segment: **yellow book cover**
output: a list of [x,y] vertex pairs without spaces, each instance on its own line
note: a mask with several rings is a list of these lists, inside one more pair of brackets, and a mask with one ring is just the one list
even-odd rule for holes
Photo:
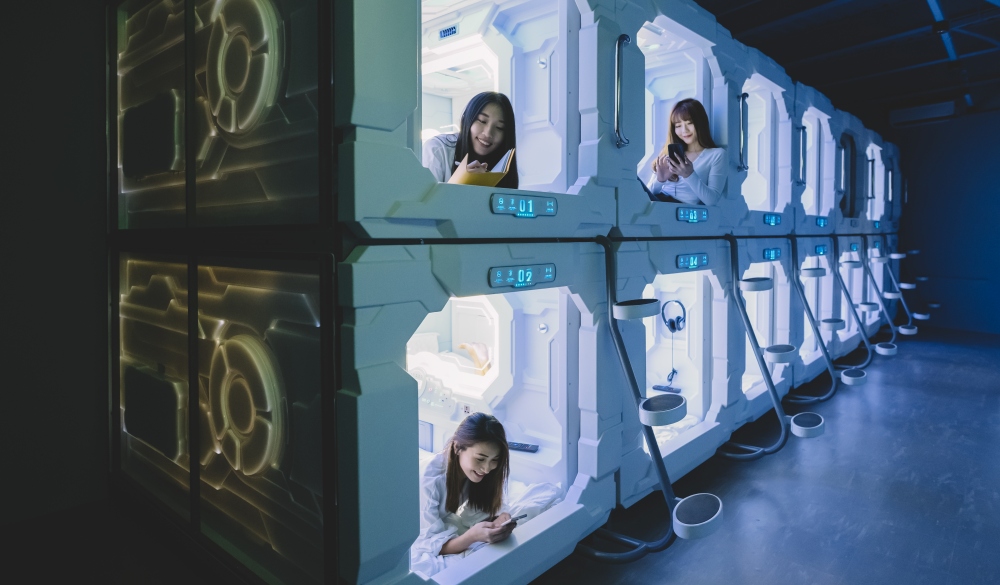
[[515,149],[510,149],[498,162],[493,169],[487,172],[479,173],[471,173],[466,170],[468,159],[468,155],[465,156],[451,176],[448,182],[454,184],[460,184],[492,187],[497,185],[506,174],[510,168],[514,155]]

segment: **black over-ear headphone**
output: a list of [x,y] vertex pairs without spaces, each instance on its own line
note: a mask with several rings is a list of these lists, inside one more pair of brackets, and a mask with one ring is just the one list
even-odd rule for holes
[[[686,322],[686,309],[680,301],[676,300],[670,300],[662,304],[661,311],[661,318],[669,331],[674,333],[683,329]],[[668,318],[666,315],[666,308],[672,304],[677,304],[681,310],[681,315],[676,317]]]

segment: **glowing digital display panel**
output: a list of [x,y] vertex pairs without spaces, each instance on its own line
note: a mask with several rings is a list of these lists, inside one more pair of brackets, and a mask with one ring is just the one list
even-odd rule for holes
[[857,243],[853,243],[851,244],[850,245],[850,250],[855,252],[859,250],[859,246]]
[[[318,221],[318,61],[316,4],[307,0],[198,0],[193,3],[158,0],[151,2],[126,2],[120,10],[117,55],[118,113],[119,228],[136,228],[184,225],[186,201],[186,152],[194,151],[196,216],[198,225],[248,225],[306,223]],[[184,6],[195,9],[196,71],[187,74],[184,64]],[[195,89],[193,108],[186,102],[185,88],[191,84]],[[185,136],[188,117],[193,117],[194,136]]]
[[500,214],[513,215],[517,217],[531,218],[541,216],[555,216],[557,212],[557,203],[556,198],[536,196],[512,196],[508,194],[492,194],[491,199],[491,209],[494,214]]
[[708,221],[708,210],[704,208],[677,208],[677,220],[688,223],[696,223]]
[[817,227],[821,227],[821,228],[829,226],[828,225],[828,219],[823,217],[817,217],[816,219],[816,223]]
[[815,254],[818,255],[826,255],[828,249],[826,245],[818,245],[816,246],[815,247]]
[[875,221],[874,224],[874,228],[876,229],[880,229],[880,225],[882,223],[879,221]]
[[494,267],[490,268],[488,277],[490,288],[499,288],[508,287],[521,288],[533,286],[537,284],[554,282],[556,274],[556,264],[537,264],[535,265],[525,265]]
[[763,251],[764,260],[771,261],[780,259],[781,255],[781,248],[768,248]]
[[763,218],[765,225],[775,226],[780,225],[781,221],[781,214],[766,213]]
[[708,265],[709,259],[708,255],[703,253],[692,254],[678,255],[676,258],[676,266],[680,269],[694,269],[704,267]]

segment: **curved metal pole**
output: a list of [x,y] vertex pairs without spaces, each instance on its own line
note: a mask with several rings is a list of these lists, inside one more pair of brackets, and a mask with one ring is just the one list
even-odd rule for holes
[[901,294],[899,299],[902,305],[907,318],[906,326],[913,326],[913,322],[911,313],[906,302],[898,281],[891,267],[892,258],[889,259],[890,265],[888,273],[896,289]]
[[733,300],[739,310],[746,333],[770,396],[781,427],[780,437],[776,443],[768,447],[762,447],[747,445],[730,441],[726,445],[747,451],[746,453],[734,453],[718,450],[717,453],[726,457],[739,460],[753,460],[778,451],[784,446],[788,439],[788,430],[784,413],[768,367],[764,359],[745,306],[739,286],[739,271],[738,242],[734,235],[729,234],[724,237],[729,245],[732,265],[732,292]]
[[[672,523],[673,512],[677,499],[674,493],[652,428],[643,424],[643,430],[648,449],[659,479],[661,490],[667,504],[670,518],[666,534],[656,541],[648,542],[616,533],[606,529],[599,529],[594,535],[635,547],[631,550],[619,553],[600,551],[581,543],[576,546],[580,552],[596,560],[614,563],[630,562],[644,556],[650,552],[656,552],[665,549],[676,539]],[[626,376],[635,407],[638,412],[642,398],[617,322],[613,314],[613,308],[616,301],[616,262],[615,253],[611,242],[607,237],[598,236],[595,241],[605,248],[608,313],[608,320],[612,336],[621,367]]]
[[831,399],[836,392],[837,388],[837,376],[833,362],[824,342],[821,333],[804,292],[799,278],[799,264],[797,252],[797,238],[793,235],[789,235],[788,238],[790,242],[792,262],[792,283],[804,307],[804,311],[810,324],[831,376],[831,386],[827,393],[820,396],[808,397],[789,394],[786,398],[788,402],[799,405],[819,403]]
[[896,328],[889,316],[888,310],[882,297],[882,292],[879,288],[870,269],[867,251],[868,249],[868,236],[863,236],[863,267],[867,276],[869,279],[874,290],[881,309],[881,318],[889,325],[892,335],[889,343],[895,343],[897,335]]
[[621,34],[616,41],[615,95],[614,96],[616,147],[621,148],[629,144],[629,140],[624,136],[622,131],[621,110],[622,79],[623,59],[623,52],[624,46],[630,43],[632,38],[627,34]]
[[864,325],[860,318],[854,305],[853,300],[839,272],[840,255],[839,254],[839,237],[835,233],[831,238],[833,246],[834,266],[834,273],[843,293],[847,299],[851,312],[859,328],[859,334],[866,348],[867,354],[866,359],[859,365],[836,366],[838,370],[855,369],[862,369],[866,367],[871,363],[874,353],[871,345],[864,328]]

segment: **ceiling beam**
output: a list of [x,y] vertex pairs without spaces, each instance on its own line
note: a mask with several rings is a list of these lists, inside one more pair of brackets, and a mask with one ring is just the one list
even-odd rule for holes
[[848,4],[852,3],[859,0],[829,0],[821,4],[807,9],[792,13],[786,15],[758,26],[743,30],[739,30],[732,27],[728,27],[734,36],[746,44],[750,45],[752,43],[746,43],[742,38],[751,37],[769,31],[774,28],[782,26],[789,21],[807,17]]
[[[881,71],[856,77],[836,80],[829,82],[816,85],[817,89],[824,91],[829,88],[857,82],[902,72],[910,71],[934,65],[945,64],[952,62],[950,58],[929,61],[885,71]],[[1000,52],[1000,47],[996,47],[958,56],[956,60],[961,61],[971,58]]]
[[[995,84],[1000,84],[1000,76],[965,83],[933,88],[933,89],[894,95],[888,95],[872,99],[867,99],[866,101],[883,104],[938,94],[953,92],[959,90]],[[962,97],[957,94],[956,97]]]
[[[906,31],[835,50],[785,63],[784,67],[788,70],[796,67],[850,54],[893,42],[916,36],[933,33],[935,29],[931,24]],[[969,25],[989,22],[1000,18],[1000,9],[989,9],[985,11],[977,10],[949,21],[951,30],[956,33],[961,32],[979,38],[983,36],[959,30]],[[992,39],[984,38],[982,40],[991,41],[996,44]]]

